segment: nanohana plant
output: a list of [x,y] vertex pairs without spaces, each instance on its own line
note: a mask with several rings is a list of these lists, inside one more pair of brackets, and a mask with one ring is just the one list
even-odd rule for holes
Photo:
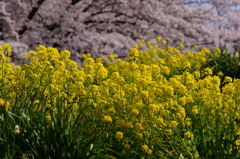
[[35,51],[29,51],[25,59],[25,64],[15,67],[11,65],[9,55],[12,48],[7,44],[0,47],[0,158],[117,158],[121,159],[130,158],[161,158],[165,159],[176,158],[202,158],[239,158],[240,135],[240,128],[238,122],[240,118],[240,98],[239,94],[240,80],[229,77],[224,78],[224,85],[220,90],[221,82],[220,76],[214,75],[212,68],[206,68],[202,71],[202,66],[207,63],[207,58],[212,52],[206,48],[200,49],[195,46],[195,52],[183,52],[184,45],[180,44],[178,48],[167,46],[166,42],[158,37],[154,46],[151,42],[142,41],[131,49],[125,60],[117,59],[117,55],[113,54],[106,59],[102,57],[93,60],[90,54],[82,54],[83,64],[79,69],[76,63],[69,59],[71,53],[66,50],[59,52],[54,48],[40,45]]
[[212,70],[213,75],[217,75],[221,77],[221,87],[225,84],[224,81],[225,77],[230,77],[233,79],[240,79],[240,62],[239,51],[237,48],[234,52],[230,53],[226,47],[227,46],[221,46],[220,49],[216,49],[212,51],[212,53],[207,56],[207,63],[202,66],[202,68],[211,68]]

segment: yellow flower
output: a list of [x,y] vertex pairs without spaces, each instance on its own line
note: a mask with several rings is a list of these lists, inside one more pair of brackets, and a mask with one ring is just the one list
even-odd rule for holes
[[237,58],[239,57],[239,53],[235,53],[234,57]]
[[160,109],[159,108],[156,104],[150,104],[148,108],[149,108],[150,112],[156,112]]
[[119,77],[119,73],[117,72],[113,72],[111,76],[111,79],[114,80],[118,79]]
[[91,57],[91,54],[89,53],[86,54],[87,57]]
[[139,43],[138,46],[140,48],[142,48],[143,44],[144,43]]
[[199,47],[196,45],[192,46],[196,49]]
[[172,135],[173,131],[172,133],[172,129],[167,129],[166,132],[167,135]]
[[9,44],[5,44],[3,45],[2,46],[3,50],[6,56],[10,56],[10,54],[12,50],[11,46]]
[[142,130],[143,130],[142,123],[137,123],[135,124],[135,128],[138,132]]
[[112,61],[113,60],[119,56],[116,54],[112,54],[108,56],[108,59]]
[[171,121],[169,125],[169,126],[173,128],[177,127],[178,123],[179,122],[173,121]]
[[236,142],[236,146],[239,146],[240,144],[240,140],[238,140],[240,139],[236,140],[235,144]]
[[198,114],[198,106],[194,106],[192,109],[192,113],[195,115]]
[[212,75],[212,69],[210,68],[205,68],[204,70],[204,74],[207,75]]
[[223,73],[222,72],[218,72],[218,76],[222,77],[223,75]]
[[140,114],[138,113],[140,112],[136,109],[132,109],[131,114],[136,115]]
[[170,69],[166,66],[164,66],[162,67],[160,72],[164,74],[169,75],[170,71]]
[[152,44],[149,40],[147,43],[148,47],[149,46]]
[[190,131],[186,131],[184,134],[185,137],[190,138],[191,136],[191,135]]
[[142,149],[141,147],[142,151],[147,152],[149,148],[148,149],[148,145],[144,144],[146,145],[142,145]]
[[142,133],[138,133],[137,131],[136,136],[136,138],[141,139],[143,138],[143,134]]
[[168,52],[172,52],[173,50],[173,48],[169,46],[168,45],[167,50]]
[[124,147],[126,150],[130,149],[130,145],[129,144],[125,144]]
[[107,123],[108,123],[112,122],[112,118],[109,116],[104,116],[102,120],[102,122]]
[[232,78],[228,76],[227,75],[224,79],[224,82],[222,83],[231,83],[232,82]]
[[160,42],[161,40],[160,36],[159,38],[158,36],[156,39],[157,42]]
[[86,54],[82,54],[81,58],[84,59],[88,58],[87,57]]
[[152,150],[150,149],[148,149],[147,152],[148,155],[151,155],[152,154]]
[[184,47],[184,46],[181,42],[179,45],[180,50],[181,49],[185,48]]
[[158,124],[164,124],[164,122],[163,118],[160,117],[156,120]]
[[47,115],[46,118],[47,121],[50,121],[52,119],[50,115]]
[[71,53],[69,53],[71,52],[67,50],[63,50],[60,54],[60,57],[64,59],[68,59],[69,58]]
[[131,121],[128,122],[124,125],[128,128],[133,128],[134,127]]
[[123,133],[119,131],[115,134],[115,138],[118,140],[122,139],[123,137]]
[[164,45],[166,45],[167,42],[164,40],[163,40],[160,42]]
[[186,126],[190,126],[191,124],[191,119],[190,118],[186,118],[185,120],[185,124]]
[[148,91],[143,91],[140,93],[140,97],[144,99],[148,98],[149,94],[148,95]]
[[117,126],[115,127],[121,127],[125,126],[125,121],[123,119],[119,119],[120,120],[117,120],[115,125]]
[[213,85],[215,85],[219,87],[220,85],[221,79],[217,76],[215,76],[210,79],[210,83]]
[[109,108],[111,109],[108,109],[108,114],[110,115],[114,115],[116,112],[117,111],[113,108]]

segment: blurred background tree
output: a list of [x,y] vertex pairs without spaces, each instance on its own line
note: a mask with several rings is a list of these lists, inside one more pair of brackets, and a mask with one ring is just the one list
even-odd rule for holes
[[55,47],[61,50],[66,49],[72,52],[72,59],[80,64],[80,55],[86,53],[91,53],[93,57],[106,56],[110,54],[115,53],[121,57],[125,57],[129,49],[136,44],[142,39],[149,41],[153,41],[158,36],[167,41],[167,45],[176,46],[180,43],[185,44],[185,48],[189,48],[194,45],[201,47],[205,47],[212,49],[224,44],[229,48],[234,50],[238,45],[240,38],[239,26],[240,22],[240,0],[60,0],[1,0],[0,5],[0,44],[9,43],[13,46],[13,62],[17,64],[21,63],[20,59],[25,53],[31,49],[35,49],[38,45],[42,45]]

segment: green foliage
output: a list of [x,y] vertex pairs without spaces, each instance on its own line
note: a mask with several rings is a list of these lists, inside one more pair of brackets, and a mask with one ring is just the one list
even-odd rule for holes
[[[202,69],[208,68],[207,67],[212,69],[213,75],[217,75],[221,77],[221,88],[223,85],[223,81],[226,76],[230,77],[233,79],[239,79],[240,77],[240,62],[239,49],[236,49],[234,52],[230,53],[226,47],[226,45],[222,46],[218,49],[213,50],[209,56],[207,56],[207,63],[202,66]],[[221,74],[222,72],[222,76]]]

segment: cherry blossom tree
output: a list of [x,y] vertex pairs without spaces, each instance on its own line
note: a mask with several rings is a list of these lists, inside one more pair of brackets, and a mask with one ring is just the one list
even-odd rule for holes
[[2,0],[0,3],[0,43],[12,43],[12,47],[22,47],[21,51],[15,51],[14,54],[21,54],[28,49],[34,49],[39,45],[55,47],[61,50],[66,49],[71,51],[73,60],[80,63],[79,58],[81,54],[90,53],[95,57],[104,56],[115,53],[122,57],[126,56],[128,50],[142,39],[153,42],[156,37],[160,37],[167,41],[167,45],[176,46],[180,43],[184,44],[186,48],[190,48],[194,45],[211,49],[217,47],[221,44],[227,44],[229,48],[236,48],[240,39],[239,25],[240,23],[240,8],[239,10],[240,1],[236,0],[60,0]]

